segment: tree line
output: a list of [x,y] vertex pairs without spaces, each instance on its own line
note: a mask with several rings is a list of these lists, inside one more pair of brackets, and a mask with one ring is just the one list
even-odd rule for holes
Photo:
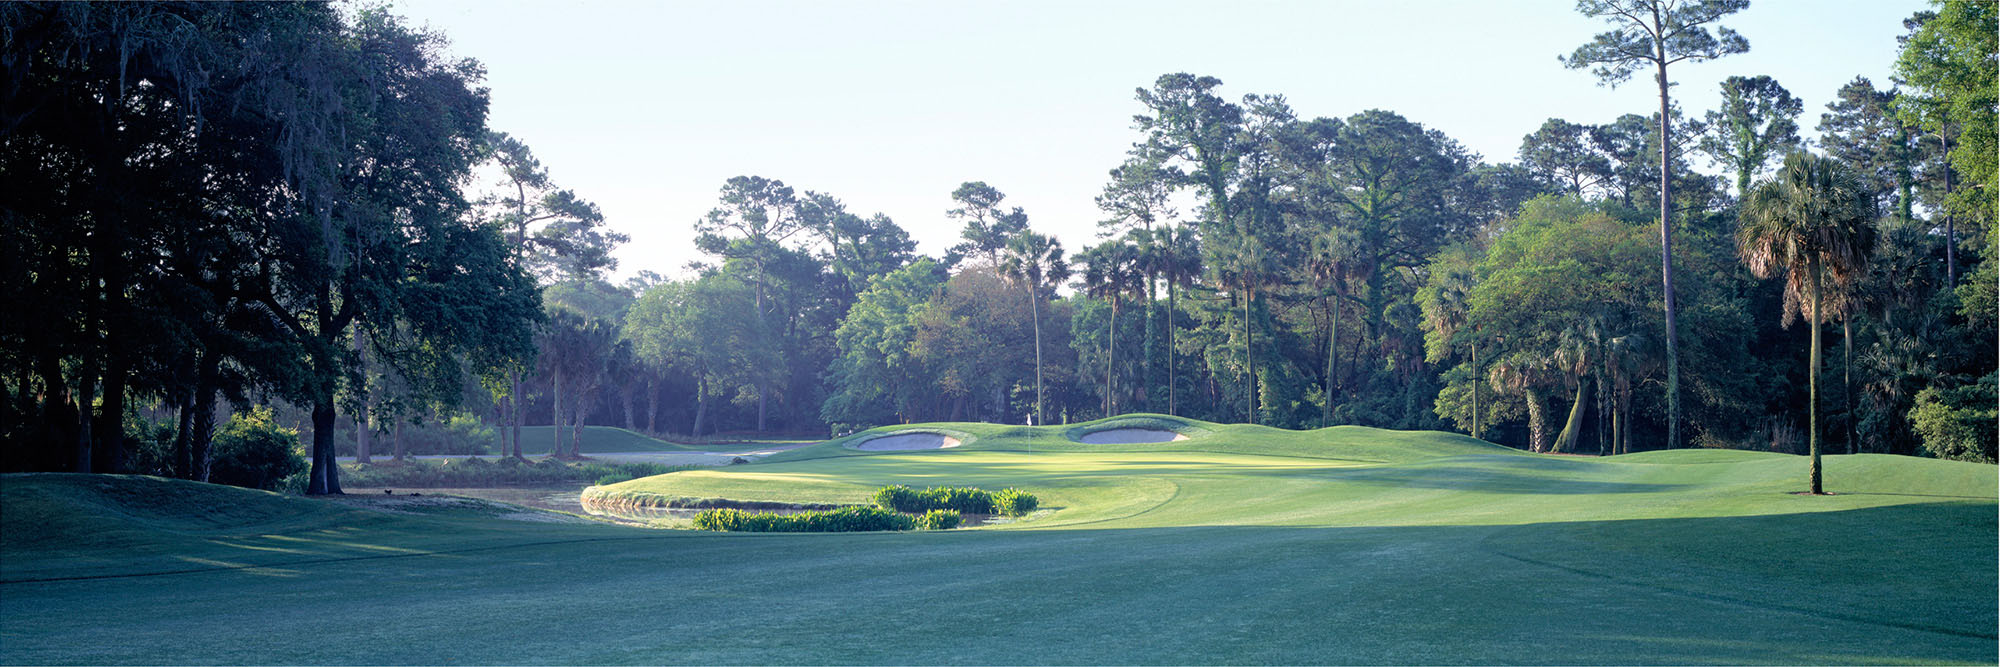
[[[371,437],[399,439],[403,425],[480,419],[504,454],[522,455],[523,425],[554,425],[557,455],[580,456],[578,425],[615,425],[656,434],[831,433],[911,421],[1065,422],[1140,411],[1296,428],[1346,424],[1457,431],[1534,451],[1609,452],[1691,445],[1805,451],[1870,451],[1992,460],[1995,347],[1993,5],[1954,1],[1911,17],[1890,88],[1857,76],[1819,115],[1816,143],[1797,136],[1805,105],[1768,75],[1726,78],[1712,113],[1689,118],[1669,94],[1668,65],[1747,51],[1748,39],[1716,24],[1746,2],[1582,2],[1612,28],[1561,60],[1613,84],[1645,71],[1662,90],[1658,110],[1610,119],[1552,119],[1526,135],[1514,162],[1490,163],[1443,133],[1386,109],[1307,119],[1276,93],[1227,97],[1216,78],[1174,72],[1135,92],[1132,148],[1098,195],[1099,239],[1066,249],[993,185],[969,180],[950,194],[961,243],[928,257],[889,216],[861,213],[836,196],[753,175],[728,179],[692,240],[704,255],[685,278],[606,279],[618,236],[589,201],[555,185],[524,143],[486,128],[477,63],[442,59],[438,39],[376,9],[344,15],[323,5],[5,5],[8,77],[0,165],[10,182],[3,310],[6,463],[9,469],[117,470],[136,446],[122,426],[135,409],[178,419],[173,474],[199,477],[202,443],[223,405],[290,408],[313,438],[313,492],[337,491],[336,432],[368,461]],[[463,194],[481,163],[503,174],[486,197]],[[1691,168],[1701,158],[1727,174],[1713,178]]]

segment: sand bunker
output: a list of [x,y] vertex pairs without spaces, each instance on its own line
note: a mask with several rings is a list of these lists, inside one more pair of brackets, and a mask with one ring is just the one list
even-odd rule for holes
[[1077,438],[1077,441],[1086,444],[1141,444],[1188,440],[1188,435],[1164,430],[1132,428],[1120,428],[1092,432]]
[[873,438],[853,446],[856,449],[870,451],[895,451],[937,449],[958,447],[962,442],[956,438],[935,432],[919,432],[894,434]]

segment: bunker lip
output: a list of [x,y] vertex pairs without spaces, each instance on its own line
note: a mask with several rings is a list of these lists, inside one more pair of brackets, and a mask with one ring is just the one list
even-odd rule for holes
[[1115,428],[1089,432],[1073,439],[1077,442],[1088,444],[1146,444],[1188,440],[1188,435],[1168,430],[1141,428]]
[[958,438],[935,432],[900,432],[872,438],[850,446],[855,449],[866,451],[903,451],[954,448],[962,444]]

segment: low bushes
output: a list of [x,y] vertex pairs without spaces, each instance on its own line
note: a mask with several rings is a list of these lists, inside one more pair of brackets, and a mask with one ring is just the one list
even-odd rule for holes
[[1010,487],[997,493],[966,487],[937,487],[919,490],[901,484],[880,489],[875,495],[876,507],[845,507],[829,510],[782,514],[767,512],[752,512],[728,508],[707,510],[694,516],[693,527],[698,530],[738,532],[843,532],[922,529],[941,530],[957,528],[963,523],[962,513],[1024,515],[1035,510],[1039,503],[1035,495]]
[[915,523],[917,528],[925,530],[944,530],[956,528],[962,523],[962,515],[954,511],[940,509],[928,511],[915,517]]
[[234,415],[213,438],[210,482],[264,490],[283,491],[288,478],[298,477],[307,470],[307,463],[297,450],[299,444],[297,431],[277,425],[270,408],[255,408]]
[[1021,490],[1009,488],[997,494],[971,487],[934,487],[920,490],[901,485],[880,488],[873,498],[878,507],[901,512],[915,513],[935,510],[948,510],[961,513],[1022,515],[1034,510],[1039,503],[1033,495]]
[[991,494],[980,489],[964,487],[934,487],[920,490],[901,485],[880,488],[874,497],[875,506],[900,512],[915,513],[938,509],[945,509],[963,513],[990,514],[994,512]]
[[497,459],[469,457],[435,464],[425,461],[411,461],[398,464],[376,464],[343,468],[342,481],[345,486],[374,487],[442,488],[508,486],[584,482],[604,484],[690,469],[696,466],[649,463],[610,463],[594,462],[572,463],[546,459],[529,461],[509,457]]
[[738,532],[845,532],[910,530],[917,527],[919,519],[900,513],[873,507],[847,507],[831,510],[802,512],[794,514],[759,513],[732,509],[718,509],[701,512],[693,518],[693,527],[698,530]]
[[1007,488],[993,494],[992,502],[996,513],[1012,516],[1022,516],[1030,513],[1037,509],[1039,502],[1037,497],[1030,493],[1016,488]]

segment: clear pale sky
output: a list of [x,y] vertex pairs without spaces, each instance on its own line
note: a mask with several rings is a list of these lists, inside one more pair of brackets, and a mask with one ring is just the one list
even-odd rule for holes
[[[919,252],[936,255],[957,241],[949,194],[961,181],[986,180],[1027,211],[1033,228],[1055,234],[1073,251],[1096,240],[1096,195],[1133,141],[1134,92],[1164,73],[1183,71],[1218,77],[1229,100],[1250,93],[1283,93],[1300,117],[1346,116],[1372,108],[1389,109],[1455,138],[1493,163],[1513,161],[1521,139],[1551,116],[1590,124],[1656,109],[1656,93],[1647,74],[1614,89],[1600,87],[1587,71],[1564,69],[1556,60],[1607,27],[1563,0],[1236,2],[632,2],[403,0],[392,11],[447,34],[454,55],[483,61],[493,95],[489,126],[526,140],[559,184],[600,205],[610,225],[633,239],[619,251],[619,277],[648,269],[674,277],[694,258],[691,224],[715,206],[720,185],[732,175],[757,175],[837,196],[856,214],[887,213],[919,241]],[[1719,81],[1731,75],[1771,75],[1806,103],[1799,125],[1808,137],[1837,88],[1860,74],[1886,89],[1902,20],[1928,5],[1920,0],[1754,0],[1750,8],[1722,22],[1749,38],[1750,53],[1670,68],[1677,101],[1693,116],[1715,107]]]

